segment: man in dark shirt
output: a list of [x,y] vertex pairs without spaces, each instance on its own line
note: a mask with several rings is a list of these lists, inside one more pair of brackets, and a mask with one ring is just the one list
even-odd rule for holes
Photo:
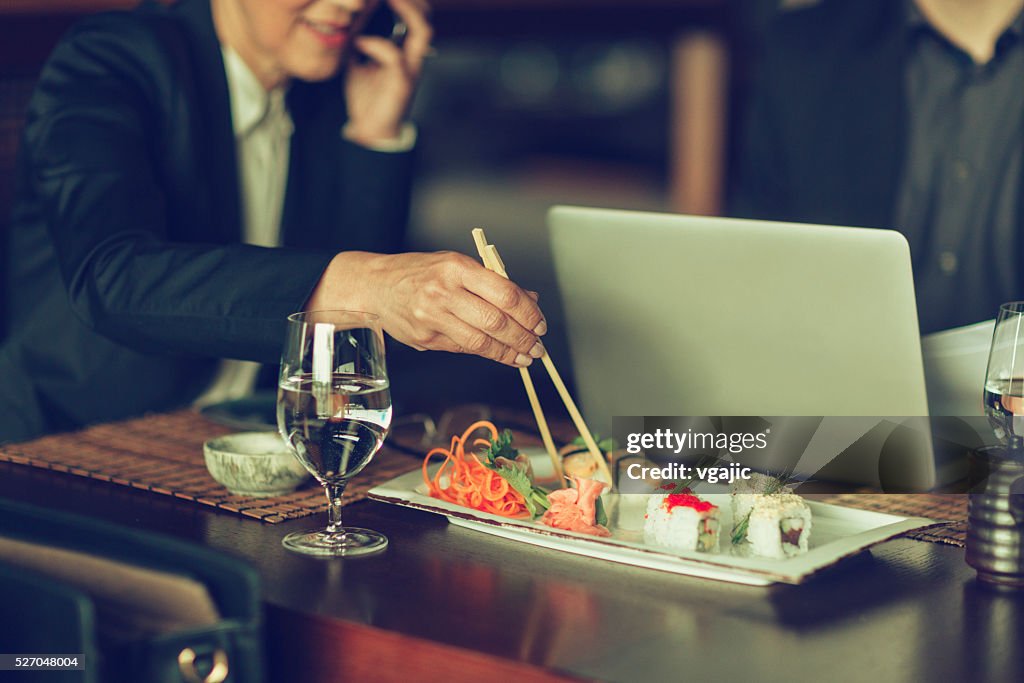
[[1018,266],[1022,222],[1021,167],[1024,149],[1024,0],[824,0],[780,15],[771,30],[742,151],[734,213],[753,217],[898,229],[907,237],[912,253],[921,329],[925,333],[995,317],[1000,303],[1022,297],[1024,270]]

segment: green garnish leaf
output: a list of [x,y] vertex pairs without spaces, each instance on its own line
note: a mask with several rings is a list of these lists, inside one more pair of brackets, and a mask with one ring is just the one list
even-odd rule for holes
[[531,495],[533,501],[537,506],[546,510],[550,507],[550,503],[547,497],[547,493],[544,489],[534,486]]
[[487,464],[493,467],[498,457],[504,457],[514,461],[519,454],[519,451],[511,445],[513,438],[512,432],[506,428],[500,433],[496,439],[492,439],[488,448],[484,455],[487,460]]
[[504,478],[513,489],[523,496],[525,504],[532,517],[536,517],[550,506],[545,490],[534,485],[531,478],[532,472],[529,468],[529,462],[524,459],[519,463],[520,452],[512,445],[513,436],[510,430],[506,429],[501,432],[496,439],[492,439],[488,448],[483,454],[483,464]]
[[601,497],[599,495],[596,500],[595,509],[595,520],[596,524],[607,527],[608,525],[608,516]]
[[537,514],[537,507],[534,497],[534,488],[526,474],[523,470],[513,467],[503,466],[494,470],[507,481],[510,486],[523,496],[527,509],[534,518]]
[[[607,453],[615,450],[617,445],[614,439],[610,437],[606,438],[602,438],[599,434],[595,433],[592,435],[598,447],[602,452]],[[578,447],[582,450],[586,450],[587,446],[585,441],[582,436],[577,436],[570,444]]]
[[731,539],[733,544],[740,544],[745,540],[750,521],[751,512],[748,512],[746,516],[741,520],[739,524],[735,525]]

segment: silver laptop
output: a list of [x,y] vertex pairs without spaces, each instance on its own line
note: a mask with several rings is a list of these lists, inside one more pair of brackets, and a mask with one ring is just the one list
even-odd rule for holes
[[[865,435],[885,417],[899,418],[874,438],[885,440],[906,417],[925,418],[928,410],[909,249],[904,237],[895,231],[794,224],[557,206],[547,215],[555,267],[566,315],[576,386],[586,419],[593,429],[609,434],[613,416],[843,416],[863,418],[833,421],[819,445],[801,457],[828,463],[845,444],[865,443]],[[900,457],[900,477],[912,488],[928,488],[935,481],[930,439],[926,437]],[[846,463],[828,470],[828,478],[878,483],[880,463],[847,458]]]

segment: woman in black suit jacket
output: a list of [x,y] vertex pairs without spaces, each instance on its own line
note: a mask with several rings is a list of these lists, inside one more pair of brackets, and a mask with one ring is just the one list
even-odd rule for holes
[[[357,33],[369,9],[366,0],[183,0],[170,6],[147,5],[133,12],[98,15],[79,24],[62,40],[44,69],[29,108],[21,152],[12,234],[10,335],[0,352],[0,442],[185,404],[203,392],[222,357],[276,363],[287,314],[305,308],[345,308],[377,312],[387,333],[414,348],[472,352],[512,365],[527,365],[539,352],[538,338],[546,327],[534,297],[459,254],[397,254],[407,214],[411,151],[376,151],[399,136],[432,35],[421,0],[388,0],[410,29],[403,46]],[[224,52],[232,49],[267,92],[287,86],[287,111],[293,124],[278,248],[242,244],[245,214]],[[352,48],[370,59],[347,64]]]

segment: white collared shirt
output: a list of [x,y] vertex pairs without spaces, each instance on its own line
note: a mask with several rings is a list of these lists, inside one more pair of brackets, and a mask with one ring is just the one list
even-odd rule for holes
[[[235,144],[242,216],[242,239],[245,243],[268,247],[279,246],[281,220],[287,180],[293,124],[285,103],[286,87],[278,87],[268,92],[238,54],[228,46],[221,46],[228,87]],[[205,405],[242,397],[251,392],[254,387],[260,363],[230,359],[223,359],[211,384],[196,401],[196,405]]]
[[[287,182],[293,124],[286,105],[287,85],[268,92],[242,58],[232,48],[221,46],[227,80],[236,150],[242,216],[243,242],[268,247],[279,246],[281,241],[281,222]],[[252,392],[260,364],[255,362],[223,359],[212,383],[196,401],[195,405],[205,405],[242,397]],[[396,139],[369,146],[371,150],[381,152],[406,152],[416,144],[416,128],[407,122]],[[343,128],[342,135],[348,137]]]
[[293,122],[287,110],[285,98],[287,87],[283,86],[267,91],[237,53],[229,48],[222,48],[228,84],[240,182],[243,235],[243,241],[250,244],[271,247],[280,245],[280,227],[287,180]]

